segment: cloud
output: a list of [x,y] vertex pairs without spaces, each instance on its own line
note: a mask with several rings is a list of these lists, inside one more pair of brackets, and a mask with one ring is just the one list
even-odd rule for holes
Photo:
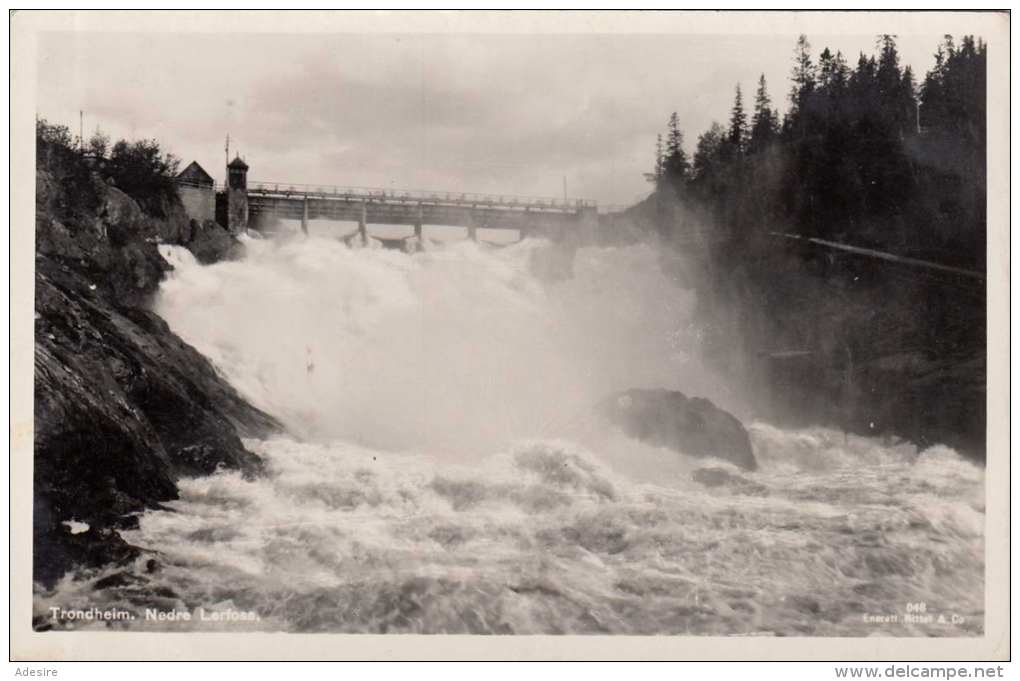
[[[518,35],[194,34],[57,33],[44,35],[40,47],[39,113],[76,126],[78,110],[85,110],[88,129],[98,124],[115,136],[154,137],[187,161],[193,158],[222,178],[224,137],[231,134],[232,150],[245,154],[256,180],[520,194],[560,194],[566,176],[570,193],[610,203],[628,202],[648,190],[641,174],[651,167],[656,132],[661,132],[671,111],[678,111],[689,149],[712,121],[726,119],[737,81],[751,94],[759,73],[767,74],[775,104],[783,104],[794,36]],[[921,75],[929,64],[924,59],[938,38],[903,40],[904,58]],[[817,53],[826,43],[849,54],[872,49],[873,36],[822,38],[812,39]]]

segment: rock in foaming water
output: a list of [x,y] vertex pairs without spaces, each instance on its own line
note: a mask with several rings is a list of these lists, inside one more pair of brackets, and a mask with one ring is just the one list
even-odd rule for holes
[[755,470],[757,466],[747,432],[739,420],[707,399],[696,397],[688,397],[681,392],[663,389],[633,389],[613,394],[598,404],[596,409],[606,420],[620,428],[625,434],[650,444],[667,447],[694,457],[717,457],[748,470]]

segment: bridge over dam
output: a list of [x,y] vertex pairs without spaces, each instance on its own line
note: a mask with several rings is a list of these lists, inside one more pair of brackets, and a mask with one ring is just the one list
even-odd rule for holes
[[413,236],[422,239],[426,225],[466,227],[469,238],[477,239],[479,229],[516,230],[521,237],[540,236],[557,240],[577,240],[583,242],[594,240],[607,215],[600,214],[597,202],[586,199],[571,199],[434,191],[406,191],[389,189],[292,184],[288,183],[247,181],[248,165],[236,157],[227,167],[227,185],[219,187],[214,186],[217,220],[235,234],[248,229],[271,232],[281,219],[297,221],[306,234],[311,220],[345,221],[357,224],[357,231],[350,234],[366,241],[370,224],[405,225],[413,227]]

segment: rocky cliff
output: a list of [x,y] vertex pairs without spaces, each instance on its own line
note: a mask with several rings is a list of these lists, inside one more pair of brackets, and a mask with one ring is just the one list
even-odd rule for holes
[[223,466],[258,475],[262,461],[243,446],[241,437],[266,435],[280,427],[272,418],[244,402],[201,355],[175,335],[147,306],[169,266],[158,253],[158,242],[186,245],[205,263],[236,255],[242,246],[214,222],[200,225],[188,220],[178,202],[165,206],[158,218],[141,211],[138,202],[94,174],[83,179],[81,168],[70,170],[41,157],[37,175],[35,337],[34,580],[48,585],[69,570],[133,558],[139,550],[124,543],[116,531],[137,522],[133,514],[175,498],[178,477],[208,474]]

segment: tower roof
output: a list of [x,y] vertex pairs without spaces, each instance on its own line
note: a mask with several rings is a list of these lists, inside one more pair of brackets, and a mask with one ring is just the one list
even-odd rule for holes
[[236,158],[230,162],[227,167],[232,169],[237,168],[244,170],[248,170],[249,166],[241,159],[239,155],[234,157]]

